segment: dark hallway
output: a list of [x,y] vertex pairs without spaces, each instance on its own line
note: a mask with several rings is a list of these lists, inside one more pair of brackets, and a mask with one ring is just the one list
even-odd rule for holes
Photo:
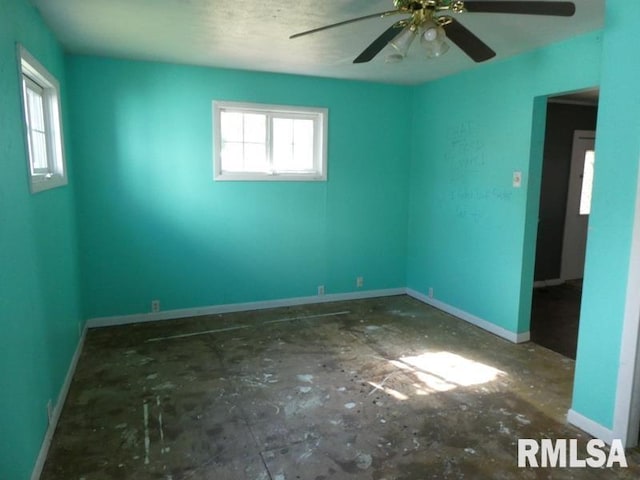
[[575,360],[576,355],[578,328],[580,312],[580,306],[582,291],[582,280],[572,280],[557,286],[548,286],[534,289],[533,296],[531,326],[530,330],[531,336],[531,341],[550,349]]

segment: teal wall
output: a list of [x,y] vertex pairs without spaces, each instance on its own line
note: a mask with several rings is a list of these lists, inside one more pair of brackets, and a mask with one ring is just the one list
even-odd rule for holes
[[640,158],[640,91],[637,80],[640,76],[640,57],[637,53],[637,47],[640,43],[640,2],[628,2],[617,0],[607,0],[604,34],[601,91],[596,144],[596,161],[592,210],[590,220],[575,378],[573,409],[608,428],[612,427],[616,396],[616,385],[620,360],[619,356],[627,288],[633,223],[638,214],[634,209],[638,182],[638,162]]
[[[608,428],[612,427],[640,147],[640,94],[634,82],[640,73],[640,59],[633,50],[639,39],[640,3],[607,0],[607,27],[600,31],[417,87],[406,87],[75,56],[66,56],[27,0],[0,0],[0,161],[4,174],[0,184],[0,389],[0,432],[12,432],[0,438],[0,478],[28,479],[46,430],[46,401],[56,398],[78,339],[77,330],[81,318],[147,313],[152,299],[161,299],[162,310],[313,295],[322,283],[328,294],[355,291],[355,277],[364,276],[366,290],[407,286],[424,294],[432,287],[437,299],[516,333],[528,331],[530,309],[546,95],[601,85],[596,176],[588,249],[573,409]],[[212,182],[212,103],[214,99],[329,107],[329,181],[321,183]],[[14,43],[20,42],[59,78],[62,92],[70,186],[34,195],[29,194]],[[523,188],[511,188],[512,171],[523,171]]]
[[[407,269],[407,286],[425,294],[431,286],[437,299],[516,333],[527,332],[529,325],[538,207],[546,95],[601,85],[596,149],[597,161],[588,244],[572,410],[607,428],[613,427],[627,286],[640,153],[640,94],[636,80],[640,74],[640,59],[634,50],[640,39],[640,3],[608,0],[606,4],[606,26],[604,30],[414,88],[414,139],[411,167]],[[511,188],[511,175],[515,169],[524,172],[524,186],[519,190]],[[426,124],[431,131],[427,138],[423,133]]]
[[[407,225],[410,91],[404,87],[291,76],[75,56],[68,59],[67,77],[73,96],[71,115],[77,183],[84,309],[86,318],[149,312],[151,299],[160,299],[162,310],[316,295],[318,285],[325,284],[326,294],[355,291],[356,276],[364,276],[365,290],[404,287]],[[328,182],[212,182],[212,103],[213,99],[327,107],[329,111]]]
[[[544,108],[534,115],[534,101],[537,97],[595,86],[599,83],[601,44],[601,34],[596,32],[504,61],[494,63],[417,87],[414,92],[413,143],[407,269],[407,286],[424,294],[432,287],[436,299],[488,321],[511,332],[528,332],[530,311],[540,179],[542,136],[544,125]],[[523,171],[523,186],[518,189],[512,187],[513,171]]]
[[[20,0],[0,0],[0,166],[2,173],[0,180],[0,393],[0,479],[28,479],[47,428],[46,404],[48,399],[56,400],[78,340],[78,323],[80,319],[76,237],[72,187],[68,186],[31,195],[29,191],[26,156],[21,111],[16,42],[22,43],[60,82],[63,95],[66,91],[63,54],[55,39],[44,25],[39,15],[28,2]],[[67,134],[71,131],[65,117],[63,124]],[[67,163],[72,164],[71,155],[67,147]],[[76,180],[71,173],[70,185]],[[63,113],[68,105],[63,101]]]

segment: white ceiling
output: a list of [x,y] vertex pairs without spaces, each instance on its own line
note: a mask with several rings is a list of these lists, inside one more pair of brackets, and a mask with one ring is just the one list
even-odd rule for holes
[[[447,54],[439,59],[429,60],[421,56],[419,41],[414,43],[407,58],[400,64],[385,64],[385,57],[391,47],[387,47],[372,62],[356,65],[351,62],[372,41],[400,17],[374,18],[291,40],[288,36],[298,32],[364,15],[393,9],[393,0],[245,0],[234,2],[227,0],[32,0],[66,49],[72,53],[200,65],[404,84],[416,84],[471,68],[477,65],[453,45]],[[498,53],[491,62],[600,28],[604,18],[604,0],[575,0],[576,15],[570,18],[496,14],[464,13],[456,18]]]

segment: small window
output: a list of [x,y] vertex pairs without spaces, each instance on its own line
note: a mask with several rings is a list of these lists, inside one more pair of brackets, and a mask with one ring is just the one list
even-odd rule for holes
[[60,117],[59,85],[56,79],[33,57],[22,47],[22,46],[18,46],[18,53],[20,65],[26,149],[28,154],[28,163],[30,183],[32,193],[67,184],[66,170],[63,151],[62,128]]
[[591,211],[592,194],[594,174],[594,170],[595,152],[592,150],[587,150],[585,153],[584,165],[582,179],[582,183],[580,203],[580,215],[589,215]]
[[238,103],[232,102],[214,102],[214,180],[268,180],[319,181],[326,180],[326,149],[327,117],[327,109]]

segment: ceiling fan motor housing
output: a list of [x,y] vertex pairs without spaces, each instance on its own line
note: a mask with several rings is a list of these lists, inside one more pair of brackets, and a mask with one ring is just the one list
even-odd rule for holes
[[414,0],[394,0],[394,5],[397,9],[411,12],[415,12],[421,10],[430,10],[431,12],[449,10],[453,11],[455,13],[462,13],[464,10],[464,0],[422,0],[418,1]]

